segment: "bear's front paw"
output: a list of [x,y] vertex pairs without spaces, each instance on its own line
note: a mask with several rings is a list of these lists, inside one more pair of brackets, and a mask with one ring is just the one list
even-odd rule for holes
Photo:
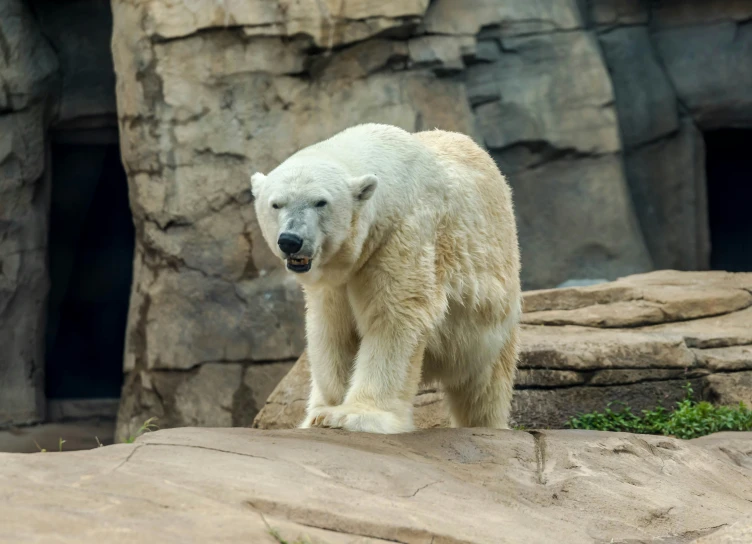
[[325,407],[317,410],[318,414],[305,420],[310,423],[310,427],[329,428],[339,428],[350,431],[383,434],[399,434],[413,431],[414,427],[411,414],[402,415],[372,407],[362,405],[347,404],[333,407]]

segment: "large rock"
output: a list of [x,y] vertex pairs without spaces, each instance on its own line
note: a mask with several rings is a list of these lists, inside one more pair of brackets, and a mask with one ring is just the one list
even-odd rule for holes
[[58,65],[54,52],[42,35],[27,4],[19,0],[0,1],[0,425],[33,423],[44,418],[44,313],[47,288],[46,252],[47,238],[47,213],[50,184],[49,176],[45,174],[46,153],[45,144],[46,115],[56,82]]
[[[480,62],[473,62],[465,71],[468,98],[473,105],[483,142],[508,178],[514,191],[523,263],[522,281],[526,288],[551,287],[571,278],[600,277],[611,279],[624,275],[650,270],[652,265],[630,198],[619,152],[622,146],[614,101],[614,90],[595,35],[583,29],[578,7],[570,2],[557,3],[539,19],[524,20],[521,4],[480,2],[481,7],[458,16],[445,30],[459,33],[463,28],[475,28],[465,21],[486,13],[485,28],[477,37],[491,54]],[[542,25],[553,28],[567,28],[566,32],[515,32],[516,24]],[[442,29],[431,17],[446,11],[463,11],[458,3],[452,10],[440,1],[429,13],[427,27]],[[532,9],[533,4],[525,3],[526,9]],[[566,230],[555,227],[566,224]]]
[[270,543],[308,541],[335,543],[496,543],[560,541],[570,543],[667,541],[688,543],[703,535],[713,543],[712,533],[737,522],[744,523],[752,496],[752,462],[749,433],[725,433],[687,442],[661,437],[596,432],[544,431],[436,430],[388,437],[332,431],[256,431],[245,429],[179,429],[146,434],[134,444],[109,446],[84,452],[0,455],[0,540],[8,542],[73,542],[80,544],[101,542],[103,534],[112,542],[203,542],[208,541]]
[[[688,273],[663,271],[628,277],[615,282],[590,286],[525,292],[521,353],[512,410],[514,423],[528,427],[563,427],[572,415],[604,409],[609,401],[622,402],[636,410],[653,408],[659,403],[669,407],[685,396],[684,385],[689,381],[697,395],[726,405],[743,401],[752,407],[752,355],[748,347],[752,339],[752,275],[719,272]],[[309,371],[305,354],[277,387],[253,423],[255,427],[273,429],[294,427],[302,420],[308,391]],[[421,428],[442,427],[448,424],[447,414],[441,402],[441,393],[431,386],[421,390],[415,401],[416,424]]]
[[599,39],[608,68],[613,85],[623,145],[629,148],[652,141],[677,131],[679,123],[678,104],[669,79],[662,68],[654,52],[647,27],[641,26],[626,26],[599,34]]
[[[661,27],[653,34],[656,51],[667,70],[680,101],[688,110],[697,124],[704,130],[734,127],[742,128],[752,126],[752,97],[745,90],[752,87],[752,26],[744,23],[750,18],[748,2],[726,2],[730,5],[734,4],[747,6],[742,20],[722,19],[712,24]],[[724,2],[706,2],[707,6],[716,6]]]
[[626,151],[624,155],[625,167],[636,212],[655,266],[662,269],[693,270],[704,270],[710,267],[710,233],[705,168],[705,147],[702,135],[691,120],[685,118],[680,121],[678,132],[667,137]]
[[73,127],[88,128],[105,125],[113,126],[116,118],[115,103],[115,77],[110,46],[112,30],[112,17],[109,2],[58,2],[54,0],[31,0],[42,31],[58,56],[62,81],[55,119],[56,127],[69,129]]

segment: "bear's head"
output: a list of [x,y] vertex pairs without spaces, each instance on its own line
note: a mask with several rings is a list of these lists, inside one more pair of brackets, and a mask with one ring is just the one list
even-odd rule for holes
[[287,269],[299,275],[304,284],[322,280],[322,269],[344,244],[354,238],[355,220],[365,202],[373,196],[378,183],[377,177],[371,174],[352,176],[335,162],[310,159],[287,161],[268,174],[256,173],[251,176],[251,186],[256,214],[264,239],[274,253],[286,262]]

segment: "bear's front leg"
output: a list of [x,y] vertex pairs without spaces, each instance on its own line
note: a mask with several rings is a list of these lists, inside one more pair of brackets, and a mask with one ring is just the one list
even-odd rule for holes
[[[391,434],[413,431],[413,402],[420,382],[425,343],[429,332],[445,310],[446,302],[436,287],[432,275],[432,259],[430,255],[418,255],[399,252],[392,258],[382,252],[377,259],[373,258],[349,287],[350,301],[359,330],[363,336],[357,355],[348,391],[341,405],[322,409],[311,425],[319,427],[341,428],[352,431]],[[417,262],[410,257],[418,257]]]
[[356,361],[350,388],[342,405],[319,409],[312,422],[314,427],[341,428],[349,431],[388,434],[404,433],[414,430],[413,417],[413,401],[418,389],[425,346],[423,342],[416,343],[406,338],[396,343],[395,331],[388,332],[384,334],[371,334],[364,337]]
[[344,288],[336,289],[328,288],[310,289],[305,290],[307,307],[306,316],[307,350],[311,373],[311,385],[305,418],[300,424],[299,428],[309,428],[317,418],[323,408],[339,405],[344,400],[358,346],[353,315]]

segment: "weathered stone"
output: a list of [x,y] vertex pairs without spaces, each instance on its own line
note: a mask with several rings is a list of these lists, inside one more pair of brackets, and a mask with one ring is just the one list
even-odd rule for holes
[[478,34],[482,27],[497,26],[506,36],[524,34],[541,33],[582,28],[583,24],[576,0],[562,0],[557,2],[535,3],[522,0],[499,2],[492,0],[466,0],[460,3],[453,0],[434,0],[430,5],[423,23],[428,33],[472,35]]
[[[551,147],[563,152],[588,153],[608,153],[618,151],[620,146],[613,91],[596,39],[591,33],[582,31],[509,38],[503,39],[503,53],[498,61],[490,65],[480,64],[467,67],[466,78],[469,99],[476,104],[500,96],[500,101],[479,106],[476,111],[486,146],[492,150],[505,148],[517,144],[544,142]],[[572,66],[577,66],[577,84],[573,84]]]
[[273,429],[295,428],[301,422],[305,412],[310,384],[310,368],[305,351],[289,372],[274,389],[254,420],[253,426],[258,428]]
[[606,305],[598,304],[576,309],[540,311],[527,314],[523,317],[523,322],[528,324],[571,325],[610,328],[642,326],[688,319],[694,319],[737,311],[752,306],[752,294],[742,289],[727,289],[685,284],[660,288],[650,287],[634,290],[632,298]]
[[189,270],[177,273],[168,268],[160,269],[151,286],[151,294],[131,307],[134,322],[143,329],[143,338],[136,334],[130,338],[127,350],[131,358],[126,369],[136,368],[141,356],[146,369],[189,369],[206,362],[221,361],[264,361],[296,358],[304,348],[304,305],[301,293],[295,279],[281,270],[255,280],[230,283]]
[[732,346],[693,350],[701,365],[715,371],[727,371],[752,370],[752,346],[748,345],[736,345]]
[[145,11],[147,17],[144,23],[146,32],[162,38],[173,38],[186,37],[202,30],[231,26],[242,27],[250,36],[293,36],[303,34],[311,37],[318,46],[332,47],[362,40],[388,30],[398,29],[409,23],[417,22],[416,18],[424,15],[429,0],[393,0],[381,2],[294,2],[258,0],[240,0],[219,4],[212,0],[196,0],[188,9],[181,3],[174,4],[159,2],[152,2]]
[[[493,153],[507,175],[515,195],[515,207],[523,262],[522,275],[523,285],[528,289],[552,287],[571,277],[602,277],[611,279],[652,269],[652,265],[632,209],[620,160],[615,154],[592,158],[552,160],[536,167],[514,172],[514,165],[508,164],[509,154]],[[573,213],[563,202],[577,202],[577,213]],[[566,229],[557,227],[566,224]]]
[[44,134],[58,81],[58,61],[55,53],[43,35],[28,4],[19,0],[0,1],[0,426],[38,422],[45,417],[44,378],[44,329],[46,296],[48,285],[46,255],[50,182],[49,171],[44,171],[48,160]]
[[735,21],[742,23],[752,18],[752,6],[748,0],[707,0],[700,2],[689,2],[682,0],[661,0],[651,2],[651,16],[650,21],[651,25],[657,28],[700,25],[706,25],[718,22]]
[[324,431],[265,431],[241,429],[177,429],[146,434],[133,444],[109,446],[90,451],[36,455],[2,454],[0,465],[0,525],[9,541],[99,543],[104,529],[118,541],[208,541],[270,543],[295,540],[333,543],[437,542],[488,543],[527,542],[535,544],[551,542],[552,536],[571,544],[619,541],[688,541],[743,519],[749,510],[752,469],[749,452],[750,433],[725,433],[694,441],[617,433],[558,431],[435,430],[391,437]]
[[687,108],[693,119],[702,130],[718,128],[743,127],[752,125],[752,96],[745,90],[752,87],[752,25],[726,21],[709,25],[682,27],[663,29],[654,33],[653,38],[657,53],[671,80],[682,105]]
[[240,397],[244,397],[246,405],[239,405],[234,408],[233,413],[234,418],[233,425],[247,427],[252,425],[254,419],[260,410],[265,406],[266,400],[285,376],[290,372],[294,365],[294,361],[287,362],[276,362],[250,365],[246,368],[242,386],[245,390],[245,394],[241,391]]
[[[629,277],[615,282],[585,287],[527,292],[524,297],[524,320],[540,323],[521,326],[521,349],[512,416],[514,423],[529,427],[560,427],[577,414],[604,409],[610,401],[622,402],[636,410],[655,408],[659,403],[668,408],[685,396],[684,385],[689,381],[700,398],[717,394],[721,402],[739,402],[732,395],[747,396],[746,376],[752,368],[752,298],[752,274],[663,271]],[[270,396],[253,423],[258,428],[288,428],[298,426],[304,415],[310,377],[305,353]],[[449,422],[440,391],[427,386],[421,390],[414,401],[416,425],[420,428],[445,427]],[[591,326],[559,325],[563,321],[575,322],[598,314],[617,319],[621,316],[639,316],[636,320],[623,319],[621,327],[613,327],[603,320],[593,320]],[[642,320],[646,302],[655,305],[655,315],[663,316],[653,325]]]
[[716,403],[724,405],[736,405],[743,402],[748,408],[752,408],[752,371],[742,371],[744,372],[724,373],[719,373],[708,376],[706,380],[707,385],[704,395],[710,400]]
[[154,423],[161,428],[185,426],[216,427],[249,426],[279,382],[292,369],[292,362],[279,362],[261,364],[217,362],[203,364],[192,370],[174,371],[154,370],[129,373],[124,389],[117,423],[116,440],[121,442],[134,435],[147,419],[155,417]]
[[709,268],[710,252],[710,239],[704,156],[704,142],[701,134],[690,120],[682,119],[678,133],[670,138],[627,151],[625,155],[625,169],[638,219],[653,261],[658,268],[685,270]]
[[587,381],[587,376],[583,373],[571,370],[530,369],[525,368],[518,370],[515,381],[515,386],[519,388],[544,387],[562,387],[582,384]]
[[642,26],[630,26],[599,34],[599,38],[614,89],[619,125],[624,146],[630,148],[647,142],[677,131],[679,125],[677,100],[667,76],[656,59],[647,29]]
[[472,37],[466,36],[423,36],[412,39],[408,42],[410,58],[416,67],[429,67],[439,69],[443,71],[458,71],[464,68],[464,57],[474,57],[476,40]]
[[729,526],[695,540],[692,544],[746,544],[752,541],[752,515]]
[[55,119],[55,124],[68,128],[79,125],[90,128],[96,118],[96,124],[114,126],[116,113],[115,88],[115,75],[113,67],[110,43],[112,32],[112,16],[109,2],[58,2],[54,0],[31,0],[42,31],[58,56],[62,81]]
[[0,115],[9,111],[19,111],[45,98],[56,81],[58,66],[58,61],[56,55],[43,36],[27,4],[20,0],[5,0],[0,5],[0,41],[3,45],[0,57]]
[[242,381],[243,368],[240,364],[226,363],[208,363],[200,366],[195,374],[180,384],[175,392],[174,399],[175,408],[181,416],[181,421],[187,426],[222,427],[231,427],[233,422],[233,396]]
[[406,42],[374,38],[367,41],[356,44],[334,55],[327,52],[314,58],[309,69],[310,73],[320,80],[334,80],[344,81],[361,79],[379,71],[404,65],[409,57],[409,48]]
[[591,23],[599,27],[603,26],[610,27],[614,26],[644,24],[648,22],[649,18],[649,11],[645,0],[587,0],[588,15]]

